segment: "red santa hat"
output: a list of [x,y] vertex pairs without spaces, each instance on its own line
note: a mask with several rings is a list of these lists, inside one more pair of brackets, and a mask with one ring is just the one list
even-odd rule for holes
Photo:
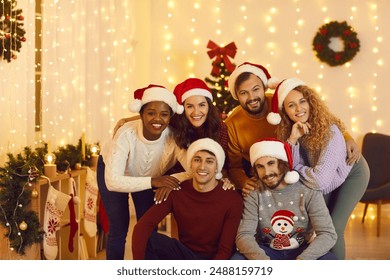
[[231,74],[229,78],[228,83],[229,90],[232,96],[235,100],[238,100],[237,94],[235,88],[235,84],[237,79],[239,75],[246,72],[251,73],[255,75],[260,78],[263,83],[265,87],[265,90],[270,86],[276,83],[277,79],[273,78],[271,78],[271,76],[266,68],[261,65],[251,63],[247,62],[244,62],[244,63],[238,66]]
[[289,92],[299,86],[304,85],[305,85],[305,83],[297,78],[290,78],[284,80],[278,84],[275,90],[272,100],[271,107],[271,111],[267,116],[267,121],[271,124],[276,125],[280,123],[281,119],[279,112],[282,109],[284,101]]
[[213,101],[213,97],[211,91],[203,80],[196,78],[189,78],[184,81],[176,86],[174,90],[174,93],[180,105],[181,106],[187,98],[198,95],[203,96],[210,99],[212,101]]
[[284,220],[288,222],[293,226],[295,221],[299,220],[298,219],[298,217],[292,212],[288,210],[277,210],[273,215],[271,219],[271,225],[273,226],[275,222],[276,222],[279,220]]
[[134,100],[130,101],[129,106],[128,105],[130,111],[136,113],[140,111],[141,107],[147,103],[154,101],[160,101],[164,102],[169,105],[173,112],[176,113],[181,114],[183,111],[177,102],[175,95],[170,91],[164,87],[159,85],[150,84],[150,85],[144,88],[138,89],[134,92]]
[[272,138],[265,138],[261,139],[253,144],[250,149],[250,159],[252,167],[259,158],[269,156],[267,157],[272,157],[288,162],[290,171],[286,173],[284,180],[287,184],[291,184],[296,183],[299,179],[299,173],[292,169],[292,153],[290,145],[288,143]]
[[222,175],[221,171],[225,161],[225,153],[223,149],[219,143],[210,138],[202,138],[200,139],[195,141],[188,147],[187,152],[187,166],[190,167],[193,156],[199,151],[204,150],[211,152],[214,154],[217,160],[217,170],[216,179],[221,179]]

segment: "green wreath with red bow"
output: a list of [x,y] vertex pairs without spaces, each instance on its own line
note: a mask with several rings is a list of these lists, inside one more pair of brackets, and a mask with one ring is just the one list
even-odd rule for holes
[[[360,42],[355,31],[352,30],[354,29],[344,21],[342,22],[333,21],[328,23],[321,26],[315,36],[313,40],[313,49],[316,53],[316,56],[322,61],[326,63],[331,66],[338,66],[343,64],[353,59],[359,50],[360,48]],[[335,51],[329,47],[330,41],[332,37],[338,37],[344,42],[344,47],[343,51]]]

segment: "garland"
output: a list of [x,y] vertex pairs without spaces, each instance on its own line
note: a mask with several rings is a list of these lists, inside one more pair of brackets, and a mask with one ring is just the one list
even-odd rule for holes
[[[38,199],[38,193],[36,189],[33,189],[33,183],[40,179],[41,175],[43,174],[44,158],[48,151],[48,145],[46,142],[44,147],[39,147],[34,150],[30,147],[25,147],[23,152],[15,155],[8,153],[8,160],[4,166],[0,168],[0,226],[3,226],[6,230],[5,236],[8,240],[9,249],[20,255],[24,255],[26,248],[30,246],[34,243],[40,243],[43,239],[43,231],[37,213],[29,209],[31,199]],[[54,152],[57,159],[56,163],[58,172],[65,172],[69,169],[79,169],[82,165],[87,166],[92,166],[92,145],[86,144],[85,160],[82,157],[82,141],[80,138],[77,145],[68,144]]]
[[22,9],[16,9],[17,1],[13,0],[2,0],[0,3],[0,57],[9,62],[11,62],[11,59],[17,59],[17,54],[19,53],[22,46],[22,42],[26,42],[26,38],[24,36],[26,32],[24,28],[24,18],[22,14]]
[[[316,56],[322,61],[332,66],[336,66],[341,65],[353,59],[355,55],[356,55],[360,48],[360,42],[357,37],[357,33],[344,21],[342,22],[332,21],[332,22],[325,24],[320,27],[313,40],[313,49],[316,53]],[[339,52],[334,51],[329,47],[330,41],[332,37],[338,37],[343,40],[344,46],[344,50]]]

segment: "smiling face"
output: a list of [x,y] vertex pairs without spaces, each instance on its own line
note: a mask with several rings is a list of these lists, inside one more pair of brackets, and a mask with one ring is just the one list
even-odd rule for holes
[[193,175],[194,187],[197,191],[201,192],[205,192],[209,191],[215,187],[215,183],[217,182],[216,178],[217,168],[217,160],[215,156],[211,153],[207,151],[202,150],[195,153],[191,161],[191,168]]
[[165,102],[159,101],[153,101],[144,105],[141,110],[140,114],[143,124],[143,133],[144,137],[148,140],[157,140],[161,135],[164,130],[169,124],[171,116],[171,110],[169,106]]
[[296,90],[293,90],[289,92],[284,100],[283,105],[285,111],[288,116],[294,123],[298,121],[304,123],[308,121],[310,114],[310,106],[308,100],[304,97],[302,93]]
[[266,156],[260,158],[255,161],[254,166],[256,172],[261,182],[267,187],[271,189],[281,189],[286,185],[283,180],[284,180],[285,173],[280,167],[278,159],[273,157]]
[[253,74],[251,74],[248,79],[242,82],[237,89],[237,97],[239,102],[243,109],[249,113],[249,114],[254,115],[263,114],[265,101],[265,92],[263,84],[260,78]]
[[203,125],[206,120],[207,120],[207,116],[209,109],[209,105],[206,99],[206,97],[199,95],[195,95],[188,97],[184,102],[184,112],[185,116],[191,124],[192,125],[197,128]]

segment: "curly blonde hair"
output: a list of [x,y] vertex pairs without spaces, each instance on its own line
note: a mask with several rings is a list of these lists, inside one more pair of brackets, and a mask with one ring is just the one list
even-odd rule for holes
[[[299,142],[306,151],[308,157],[316,163],[322,150],[323,150],[328,143],[331,137],[331,126],[335,124],[343,134],[346,131],[345,126],[341,120],[332,114],[325,103],[315,91],[316,90],[304,85],[302,85],[293,89],[303,94],[303,96],[308,102],[310,109],[310,114],[307,122],[311,125],[310,133],[303,136],[299,139]],[[294,122],[290,120],[283,106],[280,112],[281,117],[281,121],[277,128],[277,137],[285,142],[290,135]]]

